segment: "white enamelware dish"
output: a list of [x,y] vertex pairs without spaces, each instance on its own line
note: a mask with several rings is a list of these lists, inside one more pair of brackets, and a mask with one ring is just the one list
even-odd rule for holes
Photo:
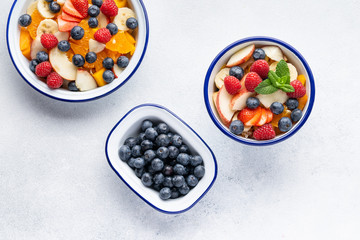
[[[315,86],[313,74],[308,64],[303,56],[292,46],[278,39],[267,37],[251,37],[239,40],[229,45],[218,54],[212,62],[209,68],[205,78],[204,88],[203,91],[205,104],[208,112],[215,125],[226,135],[232,139],[245,144],[255,146],[261,146],[274,144],[283,141],[296,133],[304,124],[307,120],[312,110],[315,98]],[[234,53],[251,44],[255,44],[255,46],[264,46],[269,45],[277,46],[281,49],[288,59],[288,62],[292,63],[296,68],[299,75],[302,74],[306,77],[306,87],[308,98],[307,104],[303,110],[303,115],[300,121],[295,124],[294,125],[291,130],[270,140],[261,141],[250,139],[235,135],[230,132],[229,128],[224,125],[219,117],[213,100],[212,99],[213,94],[217,89],[214,82],[215,76],[226,63]]]
[[127,0],[134,11],[138,21],[138,25],[136,49],[128,65],[119,77],[111,83],[104,86],[89,91],[81,92],[73,92],[66,89],[61,89],[51,90],[43,81],[39,80],[29,68],[29,60],[23,56],[19,46],[20,28],[18,25],[18,18],[25,13],[27,8],[33,0],[15,0],[11,8],[8,19],[6,36],[8,49],[11,59],[15,67],[24,80],[32,87],[39,92],[54,99],[71,102],[77,102],[94,100],[112,93],[126,83],[136,71],[140,65],[145,54],[147,48],[149,33],[149,25],[146,10],[142,0]]
[[[157,210],[164,213],[173,214],[185,212],[194,206],[207,192],[211,188],[217,177],[217,164],[214,154],[208,146],[195,131],[182,120],[169,110],[161,106],[153,104],[144,104],[133,108],[115,125],[108,136],[106,143],[105,151],[107,158],[109,164],[114,171],[132,191],[136,194],[148,204]],[[196,187],[194,188],[186,195],[177,199],[170,199],[165,201],[160,198],[158,192],[144,186],[139,178],[135,174],[133,170],[124,162],[120,160],[118,153],[119,149],[127,138],[132,137],[136,137],[140,132],[141,123],[148,118],[156,123],[163,122],[169,125],[171,131],[175,132],[182,136],[184,143],[188,145],[192,153],[196,153],[203,158],[205,169],[205,174]]]

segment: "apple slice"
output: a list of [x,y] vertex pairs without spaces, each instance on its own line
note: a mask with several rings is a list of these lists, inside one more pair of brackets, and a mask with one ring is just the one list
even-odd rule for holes
[[[297,68],[296,70],[295,66],[290,63],[287,63],[289,69],[290,75],[290,81],[293,81],[297,79],[298,75]],[[279,62],[274,62],[269,66],[269,70],[276,71],[276,67],[278,63]]]
[[276,46],[266,46],[262,48],[265,52],[266,56],[275,61],[279,61],[285,58],[280,48]]
[[226,67],[231,67],[242,64],[243,63],[249,60],[253,53],[255,49],[255,45],[253,44],[243,48],[231,56],[231,57],[226,65]]
[[30,53],[31,59],[36,59],[36,54],[41,51],[43,51],[47,52],[47,49],[44,48],[41,43],[40,37],[36,37],[32,42],[31,44],[31,48]]
[[57,38],[59,42],[64,40],[68,40],[70,36],[70,33],[68,32],[61,32],[59,31],[54,34],[56,38]]
[[216,104],[217,110],[221,120],[222,120],[223,124],[229,127],[230,124],[235,111],[230,108],[230,103],[233,96],[228,93],[225,88],[225,86],[223,86],[219,91],[218,95],[217,96]]
[[236,95],[234,95],[230,103],[230,108],[233,110],[237,111],[241,110],[246,107],[246,102],[249,97],[254,95],[256,93],[254,92],[249,92],[246,88],[242,88]]
[[91,90],[97,88],[97,84],[95,80],[92,76],[88,71],[79,69],[77,72],[75,83],[77,87],[80,91],[86,91]]
[[256,110],[254,115],[253,118],[252,118],[248,121],[245,123],[243,124],[246,126],[252,126],[256,125],[259,121],[262,115],[262,108],[260,107],[256,108],[258,109],[254,109]]
[[101,12],[100,13],[98,16],[98,28],[106,28],[106,27],[109,23],[110,21],[108,17],[106,16]]
[[89,51],[92,52],[98,53],[104,50],[106,46],[106,45],[95,40],[91,39],[89,41]]
[[49,58],[50,62],[54,70],[63,78],[71,81],[76,79],[77,71],[77,67],[71,62],[69,60],[66,53],[61,51],[56,47],[51,50],[50,49]]
[[273,113],[270,111],[272,110],[266,109],[267,111],[267,119],[266,123],[270,123],[272,121],[273,117]]
[[124,70],[124,68],[121,68],[116,64],[115,63],[113,69],[115,76],[116,74],[115,78],[119,78],[119,77]]
[[271,94],[263,95],[261,94],[257,95],[257,97],[263,105],[264,107],[269,108],[272,103],[275,102],[285,103],[288,98],[287,94],[281,90],[279,90]]
[[262,108],[261,112],[262,110],[261,116],[258,122],[257,124],[256,122],[256,126],[260,126],[264,125],[267,121],[268,115],[267,109],[263,108]]
[[222,85],[223,87],[225,77],[229,76],[229,74],[230,68],[224,68],[222,69],[216,74],[215,79],[215,84],[218,89],[221,89]]
[[214,92],[212,96],[213,101],[216,108],[217,108],[216,103],[217,105],[217,98],[219,91],[218,92]]

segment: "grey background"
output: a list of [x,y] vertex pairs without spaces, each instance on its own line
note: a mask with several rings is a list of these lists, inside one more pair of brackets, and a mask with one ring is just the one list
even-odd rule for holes
[[[360,222],[359,101],[359,19],[360,2],[353,0],[240,1],[172,0],[145,0],[150,20],[150,39],[148,51],[141,67],[130,81],[116,92],[105,98],[91,102],[76,104],[55,101],[36,92],[23,81],[12,65],[6,47],[5,37],[6,19],[13,1],[0,1],[0,8],[3,12],[0,17],[1,24],[0,105],[0,239],[221,239],[358,239]],[[209,118],[204,104],[202,91],[205,74],[209,65],[218,52],[235,40],[254,35],[272,36],[288,42],[302,53],[312,68],[316,82],[316,102],[311,116],[305,125],[296,135],[285,142],[273,146],[258,148],[242,145],[229,139],[218,130]],[[207,195],[192,210],[180,215],[165,215],[154,210],[130,191],[108,166],[104,152],[105,139],[113,126],[132,107],[145,102],[159,103],[174,111],[199,133],[214,151],[219,165],[218,179]]]

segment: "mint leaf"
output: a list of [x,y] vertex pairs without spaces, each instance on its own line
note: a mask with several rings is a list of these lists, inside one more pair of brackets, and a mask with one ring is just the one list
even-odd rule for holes
[[281,84],[280,83],[280,79],[275,72],[271,71],[269,71],[268,75],[268,79],[269,79],[271,84],[275,87],[279,88]]
[[280,78],[285,76],[289,76],[290,78],[290,73],[287,63],[283,60],[279,61],[276,67],[276,72],[275,72],[277,76],[281,77]]
[[294,92],[295,91],[294,87],[289,84],[285,84],[281,86],[280,89],[285,92]]
[[290,82],[290,76],[284,76],[280,78],[279,81],[279,83],[282,85],[291,83]]
[[267,79],[263,81],[255,88],[255,91],[259,94],[261,94],[265,95],[273,93],[277,91],[278,89],[277,87],[273,86],[270,80],[268,79]]

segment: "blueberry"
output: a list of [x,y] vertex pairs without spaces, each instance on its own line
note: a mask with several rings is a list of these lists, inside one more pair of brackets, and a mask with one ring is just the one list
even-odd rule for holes
[[173,174],[173,167],[169,165],[166,165],[163,170],[163,174],[167,176],[169,176]]
[[24,14],[22,15],[21,15],[18,21],[19,25],[23,27],[26,27],[30,25],[32,21],[32,19],[30,15],[28,14]]
[[137,144],[141,144],[142,141],[146,139],[145,137],[145,133],[141,133],[137,136],[136,141],[137,139]]
[[186,173],[186,169],[183,165],[179,164],[176,164],[173,168],[174,173],[178,175],[185,175]]
[[131,155],[131,151],[129,147],[130,146],[124,145],[122,145],[119,150],[119,156],[122,161],[126,162],[130,159]]
[[118,29],[117,25],[113,23],[110,23],[105,27],[110,31],[111,35],[114,35],[118,33]]
[[186,181],[189,186],[194,187],[198,184],[198,179],[193,175],[189,175],[186,179]]
[[162,185],[158,185],[154,184],[152,187],[153,189],[159,192],[162,188]]
[[177,162],[185,166],[187,166],[190,162],[190,156],[188,154],[184,153],[180,153],[177,157]]
[[66,40],[63,40],[58,43],[58,48],[60,51],[65,52],[69,51],[71,46],[70,47],[70,43]]
[[93,5],[89,7],[88,10],[88,15],[91,17],[97,17],[100,13],[100,8],[97,6],[95,5]]
[[70,33],[71,37],[75,40],[79,40],[83,38],[85,33],[84,29],[83,28],[79,26],[76,26],[72,28]]
[[179,197],[180,195],[179,191],[175,188],[172,188],[171,191],[171,199],[175,199]]
[[168,176],[169,177],[165,177],[163,182],[163,186],[168,187],[173,187],[172,178]]
[[177,157],[179,153],[179,149],[174,146],[170,146],[168,147],[169,151],[169,158],[173,159],[177,158]]
[[293,110],[297,108],[299,104],[298,100],[294,98],[290,98],[286,101],[286,105],[289,110]]
[[204,166],[200,165],[196,167],[195,167],[194,171],[194,175],[198,178],[202,178],[203,177],[205,173],[205,169]]
[[203,160],[201,156],[198,155],[191,157],[190,163],[191,161],[191,166],[195,167],[201,164],[202,164]]
[[156,153],[158,157],[162,159],[166,159],[169,155],[169,151],[167,147],[162,147],[158,148],[158,149]]
[[36,59],[34,59],[30,61],[29,66],[30,70],[35,73],[35,69],[36,67],[39,63],[40,62]]
[[153,142],[149,140],[145,139],[147,140],[142,141],[140,145],[142,149],[142,151],[145,151],[153,148]]
[[185,182],[185,178],[183,176],[179,175],[175,175],[172,179],[173,185],[176,187],[181,187]]
[[126,26],[130,29],[136,29],[138,25],[138,23],[136,19],[132,17],[128,18],[126,22]]
[[131,152],[132,150],[132,156],[135,157],[140,157],[142,155],[141,152],[141,146],[137,145],[136,145],[132,148]]
[[147,172],[149,172],[150,174],[154,174],[157,172],[152,168],[151,164],[149,165],[147,165]]
[[124,145],[126,145],[130,147],[130,148],[134,147],[137,143],[136,139],[134,137],[130,137],[126,139],[124,143]]
[[234,135],[238,135],[242,133],[244,129],[244,124],[239,120],[234,120],[236,121],[232,121],[229,128],[231,133],[236,134]]
[[158,146],[163,146],[165,147],[169,145],[170,144],[170,140],[167,135],[163,134],[161,134],[156,138],[155,142],[157,145]]
[[144,131],[149,128],[152,128],[153,126],[153,125],[152,121],[148,120],[144,120],[142,123],[141,127],[142,131]]
[[75,81],[70,81],[68,84],[68,89],[71,91],[79,91],[79,90],[76,85]]
[[49,58],[48,54],[44,51],[41,51],[36,54],[36,59],[40,62],[38,63],[44,62],[49,60]]
[[150,173],[144,173],[141,178],[141,180],[144,186],[145,185],[147,187],[149,187],[153,184],[152,177]]
[[52,2],[49,4],[49,8],[52,13],[57,13],[59,12],[61,8],[59,4],[56,2]]
[[144,173],[145,173],[145,169],[143,168],[136,168],[134,171],[136,176],[139,178],[141,178]]
[[134,162],[134,167],[138,169],[143,168],[145,165],[145,160],[143,158],[139,157],[140,158],[136,158]]
[[181,153],[189,153],[190,151],[188,146],[184,144],[180,146],[179,151]]
[[163,174],[162,173],[158,173],[157,175],[156,173],[153,179],[155,185],[159,185],[163,183],[164,182],[164,178],[165,178]]
[[145,137],[150,140],[153,141],[155,140],[158,135],[158,134],[155,129],[150,127],[151,128],[147,128],[145,131]]
[[165,123],[159,123],[157,127],[158,127],[157,130],[158,133],[161,134],[167,134],[169,132],[169,128],[167,124]]
[[103,78],[105,82],[110,83],[114,80],[115,76],[113,72],[110,70],[106,70],[103,74]]
[[180,135],[176,134],[173,135],[175,136],[173,136],[171,141],[173,146],[180,147],[182,144],[182,137]]
[[151,165],[152,169],[157,172],[162,170],[164,166],[164,162],[161,160],[157,158],[156,158],[152,160]]
[[100,8],[102,6],[103,2],[102,0],[92,0],[92,4],[95,5]]
[[279,129],[281,132],[285,132],[289,131],[292,127],[292,123],[290,118],[286,117],[283,117],[279,120],[278,125]]
[[55,0],[44,0],[49,3],[50,3],[54,1]]
[[277,115],[281,114],[284,110],[284,106],[279,102],[273,102],[270,107],[271,112]]
[[260,104],[260,102],[258,98],[254,97],[249,97],[246,102],[247,107],[250,109],[256,109]]
[[166,136],[168,136],[170,140],[170,144],[172,144],[172,138],[174,135],[174,134],[170,132],[166,134],[168,135]]
[[231,67],[229,71],[229,75],[232,76],[233,76],[240,80],[242,79],[244,75],[244,71],[242,67],[238,66],[233,66],[235,67]]
[[171,196],[171,189],[167,187],[163,188],[162,188],[159,193],[159,195],[162,200],[166,200],[170,198]]
[[127,67],[129,63],[129,59],[125,56],[120,56],[117,60],[117,65],[121,68],[125,68]]
[[293,110],[291,114],[291,118],[293,122],[296,122],[300,120],[302,116],[302,111],[300,109],[297,109]]
[[90,28],[94,28],[98,27],[98,23],[99,25],[98,20],[96,17],[90,17],[88,20],[88,24]]
[[185,183],[180,187],[178,188],[179,192],[183,195],[189,194],[188,193],[190,190],[189,186]]
[[97,54],[94,52],[88,52],[85,57],[85,60],[89,63],[94,63],[97,59]]
[[156,156],[156,154],[153,150],[149,149],[150,150],[146,150],[144,154],[144,159],[146,163],[150,163]]
[[79,54],[75,54],[72,58],[72,60],[73,64],[77,67],[81,67],[85,64],[85,60],[83,56]]
[[104,59],[102,63],[103,67],[107,69],[112,69],[114,65],[114,62],[112,58],[108,57]]
[[127,162],[130,167],[133,168],[134,168],[135,158],[130,158],[128,162]]
[[265,51],[263,49],[259,48],[257,50],[256,48],[254,52],[253,53],[253,57],[255,61],[261,59],[265,59]]

